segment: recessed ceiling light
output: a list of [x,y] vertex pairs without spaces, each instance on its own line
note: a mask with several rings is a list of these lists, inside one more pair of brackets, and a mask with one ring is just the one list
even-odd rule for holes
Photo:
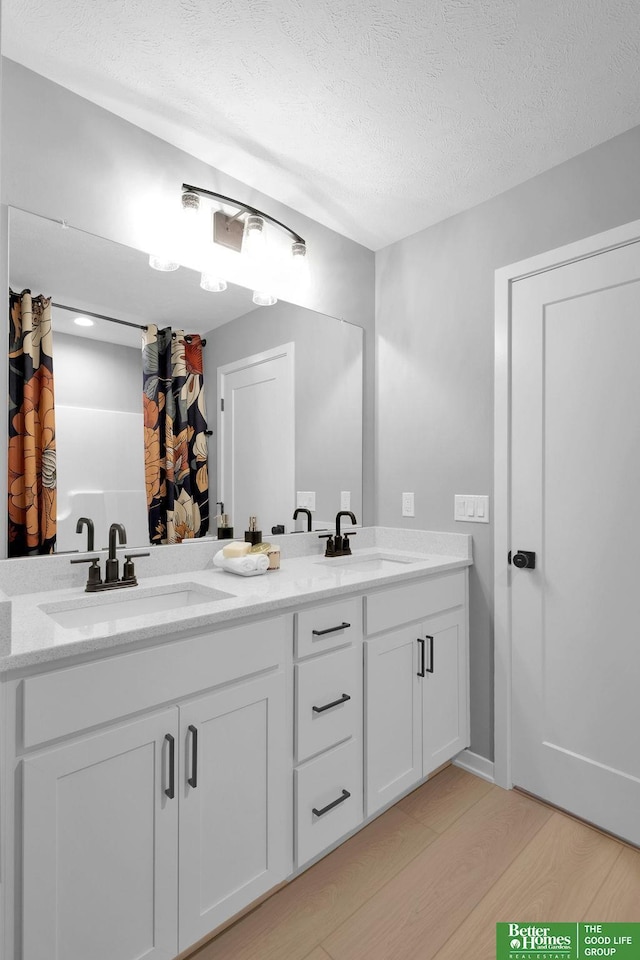
[[94,325],[94,320],[88,317],[84,316],[79,316],[74,319],[74,323],[79,326],[85,327],[89,327]]

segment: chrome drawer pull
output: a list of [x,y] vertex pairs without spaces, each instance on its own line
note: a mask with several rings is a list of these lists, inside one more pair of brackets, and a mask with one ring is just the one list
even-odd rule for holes
[[312,635],[320,637],[331,633],[340,631],[350,627],[351,623],[344,622],[338,626],[333,627],[322,630],[312,630]]
[[312,708],[313,712],[315,712],[319,714],[323,712],[348,701],[352,698],[347,694],[343,694],[340,698],[332,702],[319,707],[314,705]]
[[349,798],[351,795],[347,790],[343,789],[341,796],[323,808],[319,810],[316,807],[312,808],[312,813],[317,817],[321,817],[329,811]]

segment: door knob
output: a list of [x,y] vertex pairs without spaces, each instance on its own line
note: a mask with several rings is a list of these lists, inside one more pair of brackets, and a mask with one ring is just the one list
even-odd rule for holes
[[[514,566],[521,569],[535,569],[536,563],[536,556],[535,552],[519,550],[514,555],[512,561]],[[509,556],[509,562],[511,562],[511,553]]]

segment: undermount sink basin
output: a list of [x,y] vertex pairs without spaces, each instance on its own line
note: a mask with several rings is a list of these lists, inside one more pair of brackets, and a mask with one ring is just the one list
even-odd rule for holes
[[346,567],[351,570],[355,570],[364,572],[389,571],[396,570],[401,567],[420,562],[416,557],[391,556],[382,554],[375,554],[360,556],[356,555],[333,558],[326,558],[316,563],[333,567]]
[[235,595],[223,591],[187,583],[164,590],[158,589],[152,593],[128,595],[128,588],[123,588],[122,595],[87,595],[83,600],[63,601],[59,603],[41,605],[40,609],[59,624],[67,628],[78,628],[105,622],[121,620],[142,615],[177,610],[202,604],[231,598]]

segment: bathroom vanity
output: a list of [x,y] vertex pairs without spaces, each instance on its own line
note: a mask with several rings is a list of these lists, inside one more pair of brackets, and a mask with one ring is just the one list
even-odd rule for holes
[[[323,559],[317,537],[284,537],[282,570],[254,578],[235,577],[211,567],[212,544],[166,548],[150,564],[170,563],[169,551],[181,550],[193,568],[172,576],[139,566],[140,586],[107,597],[85,595],[80,584],[38,594],[18,593],[16,560],[4,565],[4,589],[12,598],[12,649],[1,661],[4,741],[2,767],[4,955],[24,960],[173,959],[333,848],[468,745],[468,567],[471,561],[470,537],[368,528],[358,532],[362,548],[348,558]],[[164,610],[153,611],[153,597],[163,601]],[[60,578],[71,576],[56,558]]]

